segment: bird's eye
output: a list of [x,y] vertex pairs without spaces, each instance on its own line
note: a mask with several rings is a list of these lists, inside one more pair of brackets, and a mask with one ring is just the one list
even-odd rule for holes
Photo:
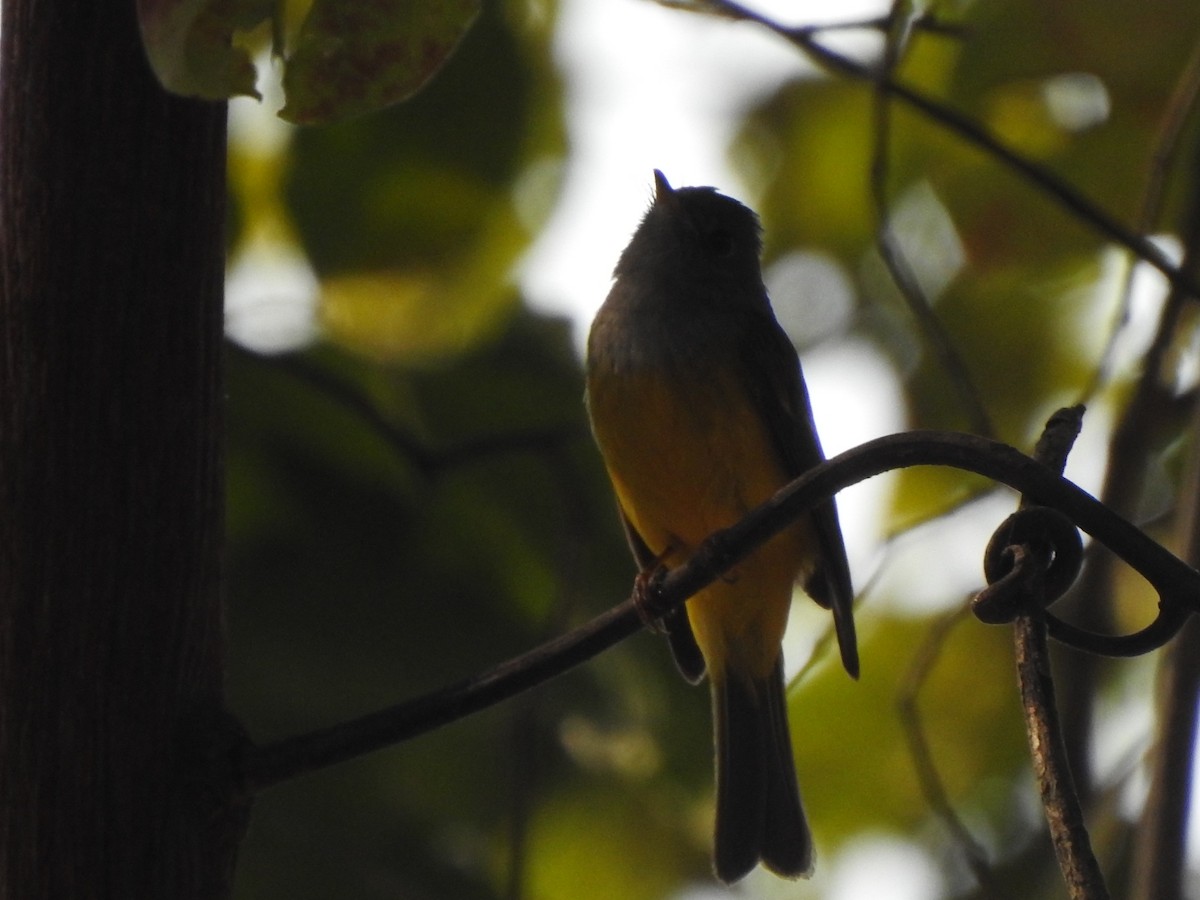
[[706,236],[706,248],[711,256],[718,258],[726,258],[732,255],[734,248],[733,236],[728,231],[722,228],[718,228],[709,232]]

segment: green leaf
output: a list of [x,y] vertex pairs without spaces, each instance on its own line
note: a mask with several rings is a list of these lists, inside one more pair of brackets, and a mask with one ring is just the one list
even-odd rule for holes
[[449,57],[479,12],[480,0],[361,0],[352,4],[334,0],[316,0],[302,25],[295,50],[289,55],[283,79],[287,102],[280,116],[300,125],[335,121],[370,112],[411,97],[427,83]]
[[252,27],[264,21],[271,15],[274,5],[272,0],[138,0],[137,7],[143,41],[150,64],[156,76],[166,89],[178,94],[216,100],[241,95],[261,97],[255,87],[256,71],[247,53],[231,43],[234,31]]
[[[921,788],[898,706],[899,696],[935,620],[880,616],[864,631],[862,643],[863,673],[859,682],[851,682],[836,664],[823,667],[788,695],[800,787],[819,842],[837,843],[873,827],[907,834],[927,818],[931,807]],[[1017,696],[1011,686],[1013,662],[1010,637],[1006,629],[986,627],[969,618],[944,635],[939,657],[917,697],[916,704],[936,768],[952,801],[961,812],[980,811],[987,815],[999,815],[991,788],[997,780],[1008,784],[1025,766],[1025,745]]]
[[527,896],[536,900],[570,897],[581,899],[621,897],[630,900],[654,900],[671,895],[690,868],[684,864],[690,860],[693,872],[705,865],[694,847],[689,847],[662,808],[646,799],[646,791],[616,791],[599,787],[548,799],[540,805],[531,830]]

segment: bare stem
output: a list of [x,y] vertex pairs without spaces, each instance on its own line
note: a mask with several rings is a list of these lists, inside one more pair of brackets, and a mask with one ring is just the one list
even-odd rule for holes
[[[1107,900],[1109,895],[1086,828],[1079,796],[1074,784],[1056,704],[1047,641],[1045,578],[1047,560],[1040,559],[1026,546],[1012,548],[1017,559],[1017,568],[1026,571],[1024,609],[1014,622],[1016,667],[1034,772],[1050,834],[1068,892],[1072,900]],[[1053,471],[1061,472],[1081,425],[1082,406],[1058,412],[1048,421],[1034,456]],[[1021,507],[1031,506],[1031,498],[1022,496]]]
[[1109,896],[1084,823],[1081,805],[1073,782],[1061,733],[1050,670],[1044,615],[1039,607],[1033,606],[1030,611],[1018,617],[1014,624],[1017,670],[1034,771],[1051,837],[1068,892],[1072,900],[1106,900]]

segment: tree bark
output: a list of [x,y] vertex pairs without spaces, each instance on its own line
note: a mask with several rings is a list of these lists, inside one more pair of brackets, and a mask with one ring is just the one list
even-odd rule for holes
[[225,896],[243,816],[216,764],[236,732],[223,713],[222,571],[223,433],[221,370],[225,106],[170,97],[152,79],[141,48],[132,0],[4,0],[0,56],[0,897],[13,898],[192,898]]

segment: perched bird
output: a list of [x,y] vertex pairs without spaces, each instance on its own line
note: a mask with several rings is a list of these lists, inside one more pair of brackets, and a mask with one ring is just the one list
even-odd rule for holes
[[[587,350],[587,404],[593,432],[613,485],[630,543],[643,575],[685,563],[709,535],[732,525],[785,484],[823,460],[796,351],[774,317],[760,273],[761,227],[754,211],[709,187],[673,188],[657,169],[655,198],[617,264],[612,287],[592,326]],[[781,644],[796,581],[818,603],[832,610],[843,664],[854,678],[858,673],[850,575],[835,505],[831,498],[697,594],[663,623],[681,673],[695,683],[707,672],[711,681],[716,763],[715,873],[724,883],[739,880],[759,863],[785,877],[807,876],[813,864],[812,843],[796,783],[785,701]]]

